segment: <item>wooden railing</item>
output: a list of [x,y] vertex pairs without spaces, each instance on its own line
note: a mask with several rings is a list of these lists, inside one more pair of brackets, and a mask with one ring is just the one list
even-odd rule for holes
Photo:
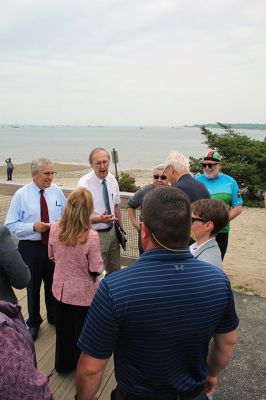
[[[122,266],[127,266],[131,264],[138,256],[137,232],[133,227],[127,213],[126,209],[128,200],[132,195],[131,193],[121,192],[121,201],[122,219],[124,228],[127,233],[128,242],[126,250],[121,250],[122,262]],[[0,224],[4,223],[11,199],[13,195],[22,185],[11,182],[10,183],[0,182]],[[70,194],[73,188],[61,187],[66,197]],[[139,212],[137,209],[137,214]]]

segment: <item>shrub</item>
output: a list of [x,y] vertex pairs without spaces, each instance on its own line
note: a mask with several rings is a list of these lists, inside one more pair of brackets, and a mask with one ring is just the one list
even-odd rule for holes
[[135,178],[129,174],[124,172],[122,172],[118,177],[117,179],[119,186],[120,191],[129,192],[136,192],[138,188],[135,184]]

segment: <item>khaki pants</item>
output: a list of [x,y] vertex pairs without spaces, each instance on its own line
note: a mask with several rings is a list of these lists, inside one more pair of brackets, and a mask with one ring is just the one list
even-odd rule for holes
[[116,234],[115,227],[113,227],[110,231],[104,232],[99,232],[100,244],[101,256],[102,254],[103,261],[106,271],[108,274],[112,272],[121,268],[120,251],[120,246],[118,242]]

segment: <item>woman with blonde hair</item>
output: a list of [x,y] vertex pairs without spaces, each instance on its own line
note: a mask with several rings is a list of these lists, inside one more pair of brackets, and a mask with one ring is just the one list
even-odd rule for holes
[[73,191],[68,198],[62,219],[51,226],[48,248],[49,257],[54,261],[55,267],[52,290],[55,301],[56,343],[55,362],[55,368],[59,373],[72,371],[76,366],[80,352],[76,344],[79,336],[88,310],[98,286],[98,282],[94,278],[103,271],[103,262],[101,257],[99,239],[98,233],[91,229],[90,218],[93,208],[93,202],[91,193],[84,188],[80,188]]

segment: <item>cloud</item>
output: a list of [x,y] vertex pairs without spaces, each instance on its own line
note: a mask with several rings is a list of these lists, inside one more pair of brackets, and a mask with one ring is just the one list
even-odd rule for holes
[[184,122],[198,121],[201,115],[207,121],[222,113],[239,121],[248,119],[265,122],[262,107],[266,93],[264,73],[266,67],[265,32],[266,3],[260,0],[210,1],[200,2],[196,0],[137,0],[133,2],[121,0],[52,0],[2,0],[0,18],[0,83],[2,89],[0,95],[0,122],[11,122],[19,117],[29,122],[33,119],[42,123],[46,120],[67,123],[73,119],[82,123],[144,124],[179,123],[178,118]]

